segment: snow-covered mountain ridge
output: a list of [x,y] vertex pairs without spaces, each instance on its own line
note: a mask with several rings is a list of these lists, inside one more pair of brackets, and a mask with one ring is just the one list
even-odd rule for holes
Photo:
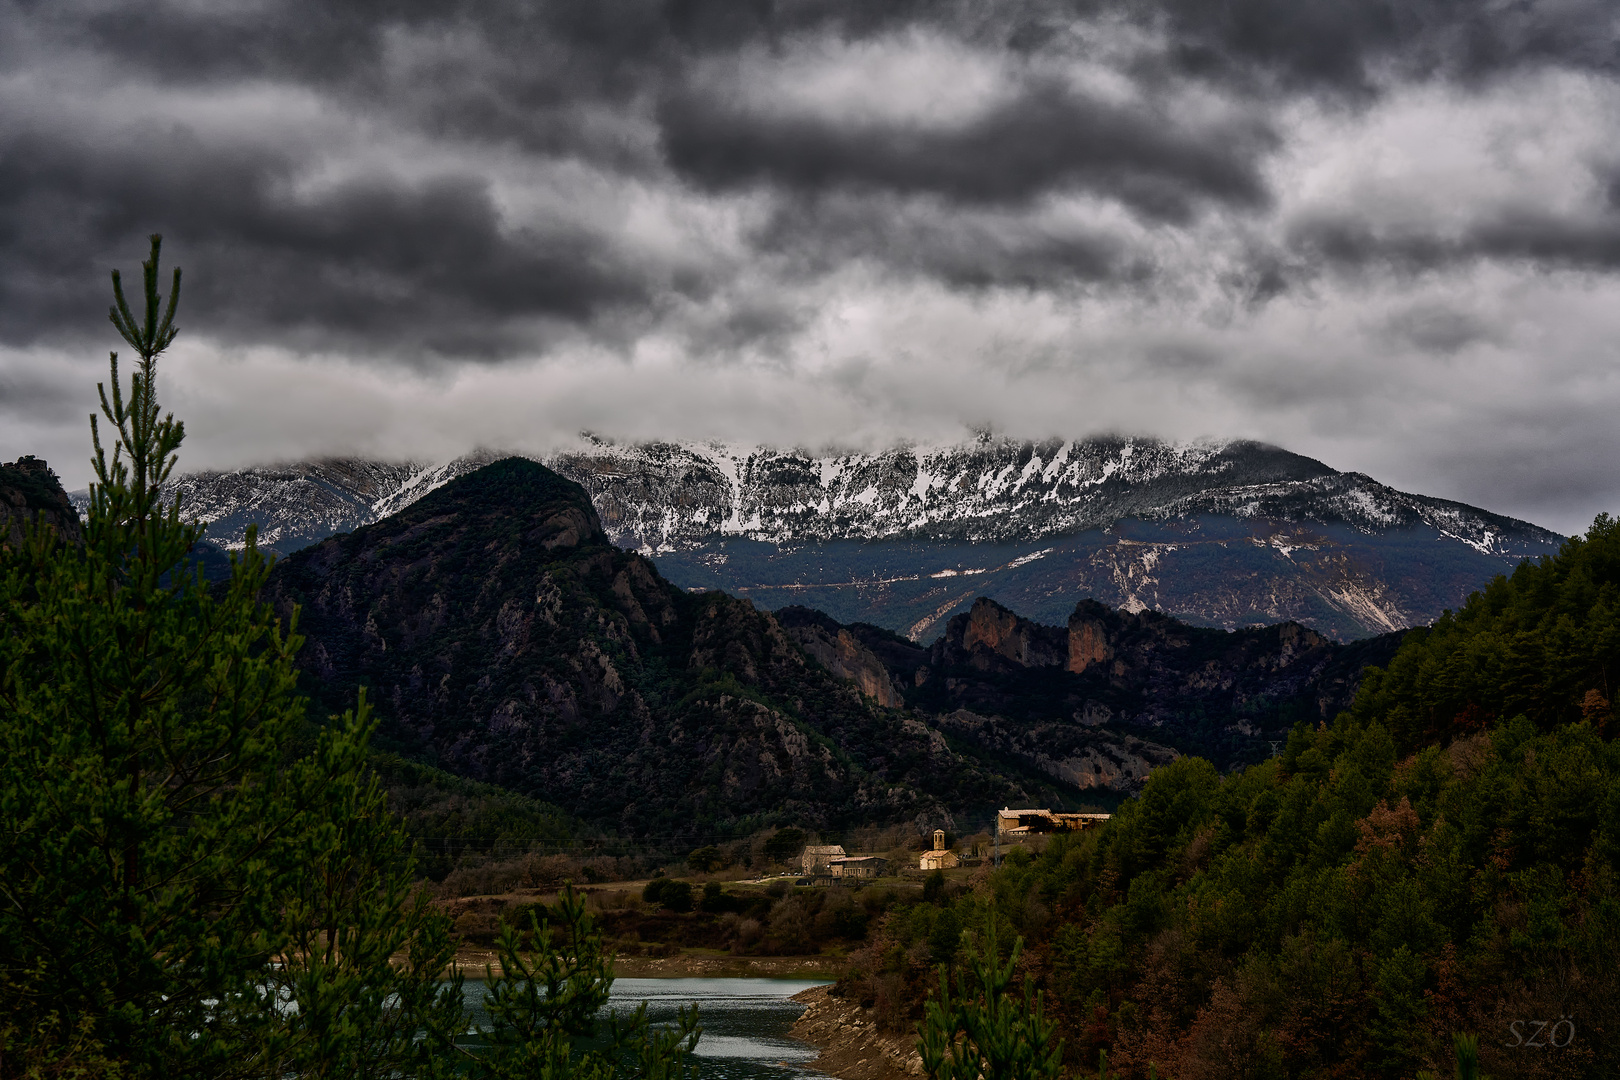
[[1135,437],[1035,443],[982,439],[970,444],[933,448],[899,447],[877,454],[824,454],[711,444],[658,443],[623,446],[599,441],[551,457],[546,463],[589,489],[608,529],[623,544],[657,552],[677,551],[729,535],[780,544],[827,539],[946,539],[995,542],[1074,534],[1129,518],[1160,520],[1210,513],[1322,524],[1347,524],[1368,533],[1424,523],[1487,554],[1513,554],[1560,539],[1544,529],[1454,502],[1398,492],[1362,474],[1337,472],[1318,461],[1248,440],[1175,444]]
[[[1202,625],[1235,628],[1294,619],[1342,641],[1428,622],[1522,558],[1551,554],[1563,538],[1540,527],[1463,504],[1403,492],[1276,447],[1241,441],[1174,444],[1136,437],[1028,442],[983,438],[951,447],[898,447],[878,453],[820,452],[703,443],[618,444],[586,437],[539,460],[585,487],[613,541],[653,556],[666,576],[681,587],[722,589],[770,608],[805,603],[846,622],[869,621],[926,641],[979,596],[988,596],[1029,618],[1060,621],[1086,596],[1132,612],[1151,607]],[[239,548],[249,523],[258,523],[261,546],[286,553],[389,516],[454,478],[503,455],[481,453],[446,462],[382,462],[342,459],[181,476],[174,483],[187,513],[206,523],[213,544]]]
[[[1035,443],[989,438],[946,447],[899,447],[877,453],[824,453],[707,443],[617,444],[589,438],[539,460],[585,487],[615,542],[656,554],[688,550],[731,537],[781,544],[834,540],[963,540],[976,543],[1032,540],[1105,528],[1122,519],[1171,520],[1207,514],[1317,525],[1343,524],[1368,534],[1423,524],[1484,554],[1510,557],[1541,552],[1562,538],[1547,530],[1459,503],[1400,492],[1359,473],[1339,473],[1318,461],[1263,444],[1241,441],[1176,444],[1141,438],[1103,438]],[[175,481],[189,512],[210,523],[210,538],[226,547],[239,547],[248,521],[260,523],[260,544],[287,551],[379,519],[498,455],[483,453],[443,463],[336,460],[188,475]]]

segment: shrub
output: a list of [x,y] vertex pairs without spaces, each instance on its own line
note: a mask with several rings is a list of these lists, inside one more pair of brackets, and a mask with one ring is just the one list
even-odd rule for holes
[[763,848],[763,854],[771,863],[786,863],[803,850],[806,840],[804,832],[796,827],[781,828],[767,840]]
[[716,846],[708,846],[693,850],[687,857],[686,862],[689,869],[696,873],[709,873],[723,868],[726,863],[723,853]]
[[693,907],[692,887],[688,882],[676,880],[665,880],[656,901],[664,908],[673,912],[682,913],[691,911]]
[[699,906],[701,910],[707,913],[719,913],[735,911],[739,906],[733,898],[726,895],[718,882],[708,882],[704,887],[701,901]]

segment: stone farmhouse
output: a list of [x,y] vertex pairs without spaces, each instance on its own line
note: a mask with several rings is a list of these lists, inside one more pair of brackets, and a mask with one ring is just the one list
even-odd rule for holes
[[845,857],[845,849],[840,845],[811,845],[805,847],[801,856],[802,875],[809,877],[824,876],[831,873],[828,864],[831,859]]
[[1110,814],[1066,813],[1055,813],[1047,809],[1004,809],[998,812],[996,826],[997,838],[1006,841],[1016,841],[1038,834],[1083,831],[1100,825],[1110,819]]
[[888,870],[888,860],[880,856],[873,855],[834,857],[828,860],[828,865],[833,878],[845,880],[858,879],[873,879],[884,876]]

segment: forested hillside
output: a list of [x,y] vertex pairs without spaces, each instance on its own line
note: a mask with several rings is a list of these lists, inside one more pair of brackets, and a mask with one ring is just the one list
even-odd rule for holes
[[1569,540],[1558,556],[1498,580],[1428,632],[1411,634],[1384,671],[1370,671],[1352,707],[1331,723],[1299,723],[1279,757],[1224,778],[1206,761],[1188,757],[1159,770],[1103,831],[1054,845],[1035,857],[1016,851],[981,895],[884,924],[866,970],[847,985],[874,1002],[921,994],[923,967],[951,947],[937,925],[974,925],[993,906],[1033,943],[1026,970],[1066,1029],[1073,1058],[1090,1063],[1101,1048],[1122,1076],[1220,1077],[1410,1077],[1422,1067],[1450,1076],[1453,1033],[1477,1032],[1486,1071],[1498,1078],[1608,1076],[1620,1066],[1620,782],[1610,691],[1620,663],[1620,525],[1601,516],[1586,537]]

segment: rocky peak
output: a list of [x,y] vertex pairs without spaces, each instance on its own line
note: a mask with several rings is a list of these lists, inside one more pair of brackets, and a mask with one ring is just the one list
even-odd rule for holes
[[986,597],[980,597],[968,612],[954,617],[948,625],[945,635],[935,646],[937,657],[934,663],[966,663],[984,670],[994,670],[1010,665],[1022,668],[1064,666],[1068,657],[1068,643],[1063,629],[1044,626],[1024,618]]
[[1068,647],[1067,670],[1075,674],[1081,674],[1094,664],[1104,664],[1113,659],[1114,647],[1106,616],[1113,614],[1112,610],[1095,601],[1087,600],[1078,604],[1068,623]]
[[13,463],[0,463],[0,547],[20,545],[24,537],[25,524],[33,522],[39,515],[64,540],[77,544],[83,543],[83,531],[78,514],[56,475],[44,460],[26,454]]

